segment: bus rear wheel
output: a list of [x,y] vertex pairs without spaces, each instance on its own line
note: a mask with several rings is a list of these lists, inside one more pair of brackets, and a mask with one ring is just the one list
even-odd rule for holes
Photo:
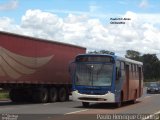
[[137,94],[137,90],[135,91],[134,100],[133,98],[130,102],[131,104],[135,104],[136,102]]
[[135,104],[136,103],[136,99],[130,101],[131,104]]
[[89,102],[82,102],[82,106],[86,108],[90,107],[89,106]]

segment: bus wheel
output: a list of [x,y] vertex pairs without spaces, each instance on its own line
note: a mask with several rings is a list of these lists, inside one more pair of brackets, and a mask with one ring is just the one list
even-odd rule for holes
[[66,89],[62,87],[62,88],[59,89],[58,95],[58,99],[61,103],[62,102],[66,101],[67,95]]
[[136,103],[137,93],[137,89],[134,96],[134,99],[130,101],[131,104],[135,104]]
[[121,102],[117,102],[116,105],[117,109],[118,108],[122,106],[122,103]]
[[57,90],[54,86],[53,88],[50,88],[49,91],[49,95],[48,99],[50,99],[47,101],[52,102],[56,102],[58,98],[58,95]]
[[136,99],[130,101],[131,104],[135,104],[136,103]]
[[82,106],[86,108],[90,107],[89,106],[89,102],[82,102]]
[[116,103],[116,107],[118,107],[118,108],[122,106],[123,98],[123,92],[121,92],[120,101]]

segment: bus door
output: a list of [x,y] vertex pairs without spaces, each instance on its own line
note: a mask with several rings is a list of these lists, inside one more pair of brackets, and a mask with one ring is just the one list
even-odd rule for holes
[[129,99],[129,65],[126,65],[125,74],[126,72],[126,88],[127,100]]
[[138,67],[138,71],[139,83],[139,96],[141,96],[141,91],[142,93],[141,89],[142,81],[142,72],[141,74],[142,68],[140,67]]

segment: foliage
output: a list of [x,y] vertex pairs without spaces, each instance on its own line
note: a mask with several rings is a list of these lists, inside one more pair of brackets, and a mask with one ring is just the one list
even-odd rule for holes
[[143,62],[143,67],[144,77],[144,81],[152,82],[154,81],[158,81],[160,78],[160,62],[156,55],[157,54],[145,54],[141,55],[140,52],[132,50],[127,50],[126,53],[125,57],[135,60]]
[[[131,59],[138,61],[144,62],[143,63],[143,67],[144,79],[145,83],[146,81],[149,82],[158,81],[160,78],[160,61],[157,57],[156,54],[145,54],[141,55],[141,53],[137,51],[131,50],[127,50],[126,53],[125,57]],[[113,55],[116,53],[106,50],[102,50],[98,51],[90,51],[87,53],[92,54],[109,54]]]
[[9,93],[5,91],[0,91],[0,99],[8,99],[9,97]]
[[87,53],[92,54],[107,54],[114,55],[116,53],[106,50],[102,50],[98,51],[90,51]]
[[160,62],[158,58],[157,58],[156,54],[144,54],[142,57],[142,61],[144,65],[143,64],[144,72],[144,77],[145,79],[149,79],[156,80],[160,78],[160,74],[158,73],[160,70],[160,66],[159,68]]
[[126,53],[125,57],[128,58],[139,61],[141,61],[141,59],[140,52],[132,50],[127,50]]

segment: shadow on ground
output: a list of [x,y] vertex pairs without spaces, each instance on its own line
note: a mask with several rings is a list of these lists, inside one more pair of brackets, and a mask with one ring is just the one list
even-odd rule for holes
[[[117,108],[116,104],[112,103],[93,103],[95,104],[90,104],[90,106],[86,109],[118,109],[118,107]],[[135,101],[137,102],[133,104],[129,102],[123,102],[121,107],[119,107],[120,108],[122,108],[135,105],[140,103],[142,101]],[[77,106],[74,108],[83,108],[83,106]]]

